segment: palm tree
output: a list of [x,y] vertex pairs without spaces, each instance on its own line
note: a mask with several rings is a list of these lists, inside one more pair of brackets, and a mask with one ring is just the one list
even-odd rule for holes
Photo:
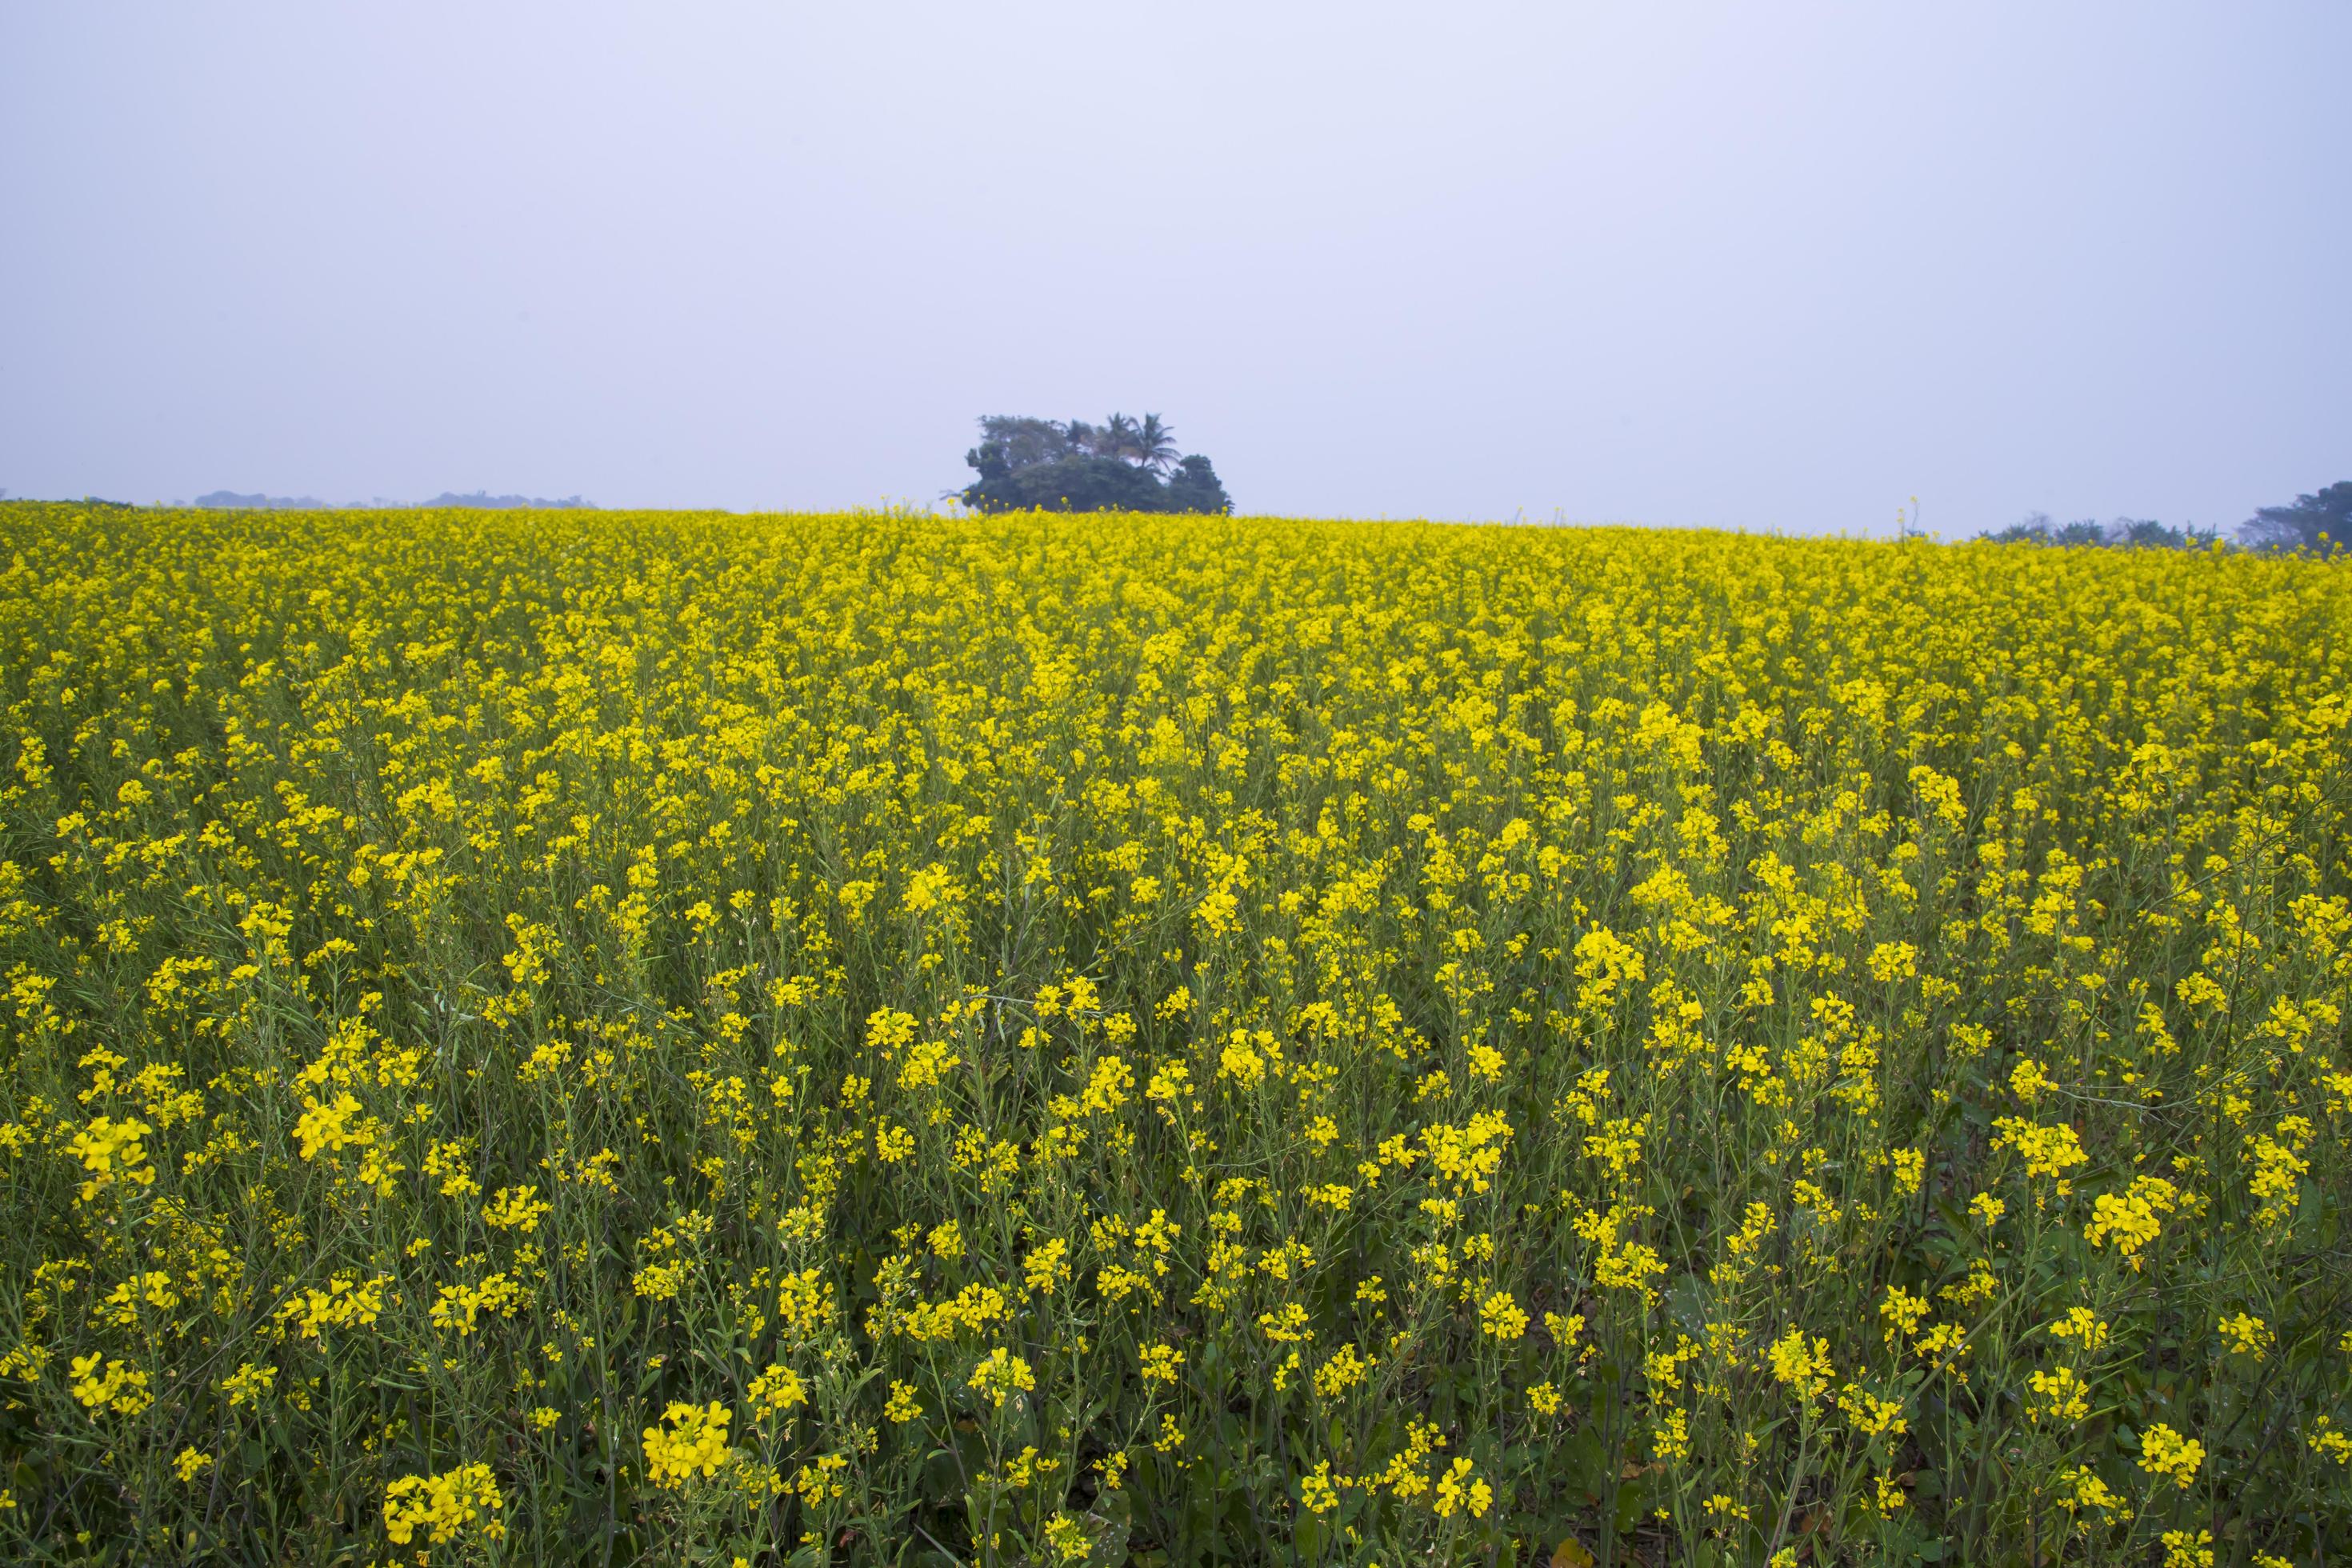
[[1113,413],[1100,430],[1100,455],[1125,459],[1139,457],[1137,437],[1139,428],[1135,422],[1120,413]]
[[1148,413],[1136,431],[1136,444],[1144,466],[1163,477],[1178,457],[1178,448],[1172,438],[1172,429],[1156,414]]

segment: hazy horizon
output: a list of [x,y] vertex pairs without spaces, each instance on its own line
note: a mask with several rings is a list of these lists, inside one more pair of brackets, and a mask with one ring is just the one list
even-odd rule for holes
[[1251,513],[1643,522],[1806,532],[1885,532],[1915,494],[1929,531],[1967,535],[2034,512],[2231,528],[2255,509],[2351,477],[2351,171],[2337,108],[2352,7],[2263,5],[1717,6],[1191,7],[1171,16],[1039,8],[414,7],[381,12],[289,5],[16,7],[0,15],[1,485],[8,493],[162,500],[223,489],[330,500],[467,490],[589,498],[604,507],[825,508],[929,500],[961,484],[978,415],[1163,415]]

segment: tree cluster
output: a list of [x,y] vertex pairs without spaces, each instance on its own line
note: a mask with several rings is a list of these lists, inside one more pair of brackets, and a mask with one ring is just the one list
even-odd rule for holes
[[2190,549],[2209,547],[2220,538],[2217,531],[2189,525],[2177,529],[2155,520],[2118,517],[2105,524],[2089,519],[2057,524],[2045,513],[2037,511],[2005,528],[1982,533],[1979,538],[1995,542],[2126,548]]
[[2322,554],[2342,550],[2352,536],[2352,480],[2336,482],[2313,494],[2301,494],[2292,505],[2262,508],[2239,529],[2241,540],[2254,548],[2279,551],[2305,551]]
[[[2254,550],[2326,554],[2343,550],[2352,536],[2352,479],[2329,485],[2314,494],[2302,494],[2290,505],[2261,508],[2236,530],[2239,542]],[[2066,546],[2177,549],[2210,548],[2220,542],[2220,531],[2189,525],[2179,529],[2150,520],[2119,517],[2105,524],[2086,519],[2058,525],[2045,513],[2035,511],[2015,524],[1978,536],[1989,542]]]
[[981,418],[982,441],[964,458],[979,478],[955,496],[975,510],[1118,510],[1229,514],[1234,506],[1207,457],[1197,454],[1179,457],[1171,428],[1156,415],[1148,413],[1139,422],[1115,412],[1103,425],[1002,415]]

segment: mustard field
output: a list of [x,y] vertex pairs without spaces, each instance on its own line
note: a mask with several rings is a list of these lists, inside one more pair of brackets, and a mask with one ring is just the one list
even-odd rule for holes
[[947,1564],[2314,1564],[2352,1558],[2352,567],[2243,554],[1160,517],[177,512],[10,502],[0,521],[0,1556],[38,1563]]

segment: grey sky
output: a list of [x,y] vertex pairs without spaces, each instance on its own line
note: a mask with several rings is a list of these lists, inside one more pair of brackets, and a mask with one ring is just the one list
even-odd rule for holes
[[344,500],[485,488],[641,505],[813,508],[929,498],[958,483],[977,414],[1164,414],[1185,449],[1209,452],[1244,510],[1358,516],[1544,517],[1879,532],[1915,492],[1933,530],[1967,533],[2032,510],[2219,524],[2352,474],[2352,139],[2342,114],[2352,5],[1979,3],[1454,5],[323,5],[17,4],[0,7],[0,485],[14,493],[173,500],[219,488]]

